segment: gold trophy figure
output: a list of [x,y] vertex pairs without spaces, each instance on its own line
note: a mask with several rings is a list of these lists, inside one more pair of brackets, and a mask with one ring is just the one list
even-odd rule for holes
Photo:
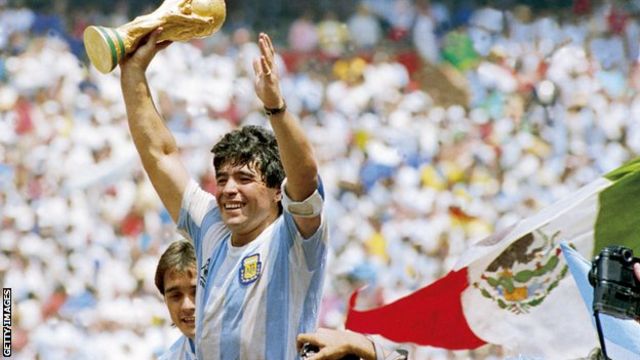
[[158,9],[149,14],[137,17],[133,21],[116,28],[97,26],[89,26],[84,31],[84,42],[87,54],[92,64],[101,72],[105,74],[111,72],[125,55],[134,51],[143,37],[158,27],[162,27],[163,31],[158,41],[186,41],[196,38],[202,38],[210,35],[221,28],[226,16],[226,8],[224,0],[165,0]]

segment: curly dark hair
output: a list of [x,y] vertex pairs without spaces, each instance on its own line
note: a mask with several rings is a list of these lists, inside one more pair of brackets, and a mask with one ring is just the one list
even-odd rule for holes
[[285,177],[284,170],[279,155],[277,143],[274,134],[270,131],[262,127],[249,125],[228,133],[217,143],[214,146],[211,151],[214,155],[213,164],[215,169],[219,169],[225,165],[230,164],[234,166],[248,165],[253,166],[259,171],[261,176],[267,187],[278,189]]

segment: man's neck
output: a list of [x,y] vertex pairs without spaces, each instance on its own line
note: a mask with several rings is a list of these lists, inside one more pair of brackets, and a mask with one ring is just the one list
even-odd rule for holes
[[231,245],[235,247],[241,247],[246,245],[254,240],[267,228],[278,218],[279,214],[277,212],[270,216],[266,221],[262,222],[259,226],[245,233],[237,232],[232,231],[231,238]]

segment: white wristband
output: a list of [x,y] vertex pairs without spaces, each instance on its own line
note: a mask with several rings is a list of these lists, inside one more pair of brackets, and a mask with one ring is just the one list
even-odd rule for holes
[[295,201],[289,198],[285,190],[287,179],[285,178],[281,186],[282,198],[281,202],[284,210],[285,211],[295,216],[309,218],[315,217],[321,214],[324,201],[317,188],[309,197],[302,201]]

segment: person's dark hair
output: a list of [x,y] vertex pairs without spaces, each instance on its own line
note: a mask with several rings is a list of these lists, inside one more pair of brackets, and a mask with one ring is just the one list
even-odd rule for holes
[[215,169],[219,169],[225,165],[229,164],[235,166],[240,166],[244,165],[255,166],[255,169],[259,170],[261,176],[267,187],[278,189],[285,177],[284,170],[280,159],[276,140],[274,134],[270,131],[262,127],[256,126],[246,126],[228,133],[217,143],[214,146],[211,151],[214,155],[213,164]]
[[165,292],[164,278],[167,271],[174,270],[179,273],[183,273],[192,268],[196,268],[196,259],[194,247],[188,240],[178,240],[171,243],[160,258],[155,275],[155,285],[163,296]]

